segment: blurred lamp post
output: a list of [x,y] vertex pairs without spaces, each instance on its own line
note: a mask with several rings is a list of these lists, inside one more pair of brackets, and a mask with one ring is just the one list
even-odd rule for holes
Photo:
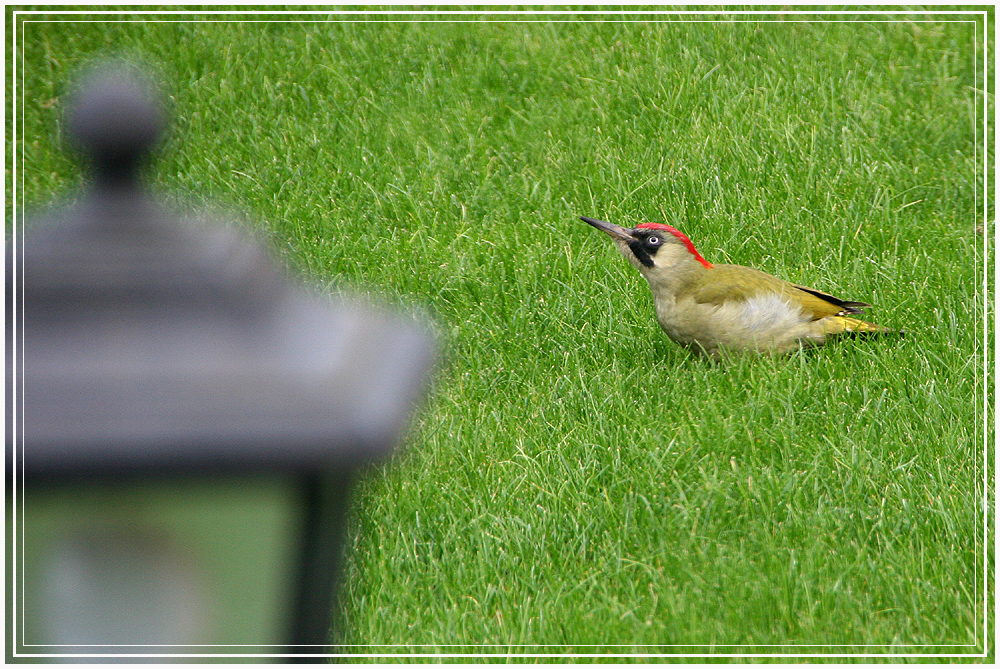
[[289,282],[258,243],[230,227],[181,222],[139,184],[138,172],[163,127],[162,114],[151,91],[125,68],[104,68],[82,85],[67,115],[70,135],[90,159],[94,179],[74,205],[38,218],[8,246],[7,292],[15,306],[13,336],[8,335],[8,506],[14,527],[13,629],[16,656],[105,657],[115,655],[313,654],[328,651],[335,578],[349,483],[359,467],[389,456],[423,390],[435,350],[429,334],[411,317],[326,301]]

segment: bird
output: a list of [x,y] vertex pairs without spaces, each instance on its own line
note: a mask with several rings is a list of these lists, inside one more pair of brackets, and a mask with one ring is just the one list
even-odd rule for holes
[[789,282],[754,268],[730,264],[714,264],[705,259],[686,235],[672,226],[658,223],[644,223],[628,228],[592,218],[580,217],[583,221],[608,234],[626,259],[646,278],[654,298],[657,320],[670,339],[679,344],[718,360],[729,354],[752,352],[773,355],[789,354],[802,348],[821,346],[841,335],[871,335],[892,332],[889,328],[854,318],[872,305],[862,302],[843,300],[818,290]]

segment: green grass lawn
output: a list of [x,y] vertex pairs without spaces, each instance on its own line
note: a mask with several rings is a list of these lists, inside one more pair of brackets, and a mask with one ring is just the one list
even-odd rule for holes
[[[363,479],[355,496],[339,615],[343,649],[351,652],[614,653],[990,653],[993,617],[993,472],[984,477],[984,446],[993,462],[992,368],[984,370],[984,346],[991,351],[993,274],[985,271],[994,207],[984,182],[984,90],[984,30],[974,16],[888,17],[847,22],[774,15],[691,22],[517,16],[498,21],[263,22],[155,22],[29,23],[22,26],[24,72],[18,73],[19,205],[41,206],[81,182],[75,161],[59,149],[61,102],[69,78],[96,55],[118,53],[156,66],[171,95],[173,123],[153,173],[157,187],[199,202],[220,203],[265,223],[280,255],[325,290],[352,292],[431,313],[444,343],[445,359],[398,459]],[[850,341],[780,359],[750,357],[718,365],[675,346],[659,329],[645,281],[580,214],[620,223],[665,222],[683,229],[710,261],[749,265],[874,307],[867,319],[906,332],[905,339]]]

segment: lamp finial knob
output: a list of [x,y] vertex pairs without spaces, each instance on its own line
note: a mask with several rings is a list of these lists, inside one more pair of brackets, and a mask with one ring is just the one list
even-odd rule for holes
[[121,64],[107,64],[97,67],[84,77],[67,110],[67,123],[71,141],[77,145],[92,163],[98,184],[113,184],[132,183],[136,178],[138,169],[162,133],[165,125],[164,112],[151,83],[135,69]]

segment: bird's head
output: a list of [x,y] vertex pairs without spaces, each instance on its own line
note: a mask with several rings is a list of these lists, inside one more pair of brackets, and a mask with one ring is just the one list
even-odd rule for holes
[[662,270],[672,271],[685,266],[695,266],[699,264],[705,268],[712,268],[711,263],[704,259],[687,236],[672,226],[655,223],[643,223],[633,228],[626,228],[606,222],[586,217],[580,217],[583,221],[603,231],[612,237],[623,256],[646,276]]

